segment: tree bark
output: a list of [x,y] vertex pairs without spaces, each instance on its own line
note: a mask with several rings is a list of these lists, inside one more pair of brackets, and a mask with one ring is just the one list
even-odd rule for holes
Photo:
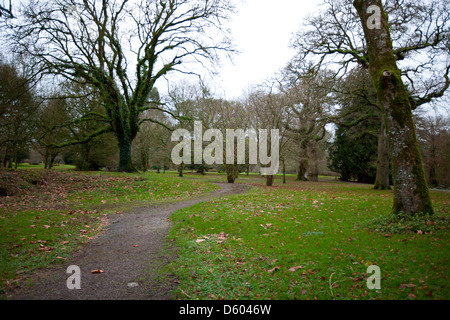
[[304,161],[301,160],[299,163],[299,167],[296,180],[299,181],[305,181],[307,180],[305,176],[306,174],[306,167]]
[[[386,126],[393,171],[394,193],[394,202],[392,210],[393,215],[402,213],[407,215],[426,214],[432,214],[433,210],[428,187],[424,173],[422,158],[418,146],[409,97],[401,77],[401,73],[397,66],[390,37],[388,21],[382,5],[381,0],[372,1],[362,0],[355,0],[353,4],[356,9],[361,20],[366,40],[369,58],[369,71],[381,105]],[[379,27],[369,24],[374,17],[373,11],[367,9],[372,5],[378,6],[381,14],[377,19],[380,23]]]
[[131,141],[130,139],[118,137],[119,143],[119,162],[118,171],[121,172],[134,172],[135,170],[132,165],[131,158]]
[[315,145],[313,144],[317,143],[314,141],[312,146],[310,146],[310,150],[308,160],[308,181],[317,182],[318,182],[318,172],[317,153]]
[[266,186],[272,186],[274,181],[274,175],[266,175]]
[[375,182],[374,189],[378,189],[383,190],[390,189],[390,179],[389,181],[390,170],[389,172],[390,167],[389,148],[387,136],[384,124],[384,119],[381,123],[381,127],[378,139],[378,150],[377,169]]
[[178,176],[181,177],[183,177],[183,173],[184,163],[182,162],[179,166],[179,172]]
[[54,165],[54,162],[57,156],[58,156],[58,152],[54,152],[56,153],[52,153],[50,156],[50,162],[48,166],[48,169],[52,169]]

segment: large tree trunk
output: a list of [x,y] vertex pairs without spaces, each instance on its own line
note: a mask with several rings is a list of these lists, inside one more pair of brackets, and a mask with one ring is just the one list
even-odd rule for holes
[[131,156],[131,139],[127,138],[118,138],[119,142],[119,162],[118,171],[121,172],[134,172],[135,170],[132,165]]
[[390,173],[389,168],[390,170],[389,160],[390,162],[389,155],[389,146],[384,124],[384,119],[381,122],[381,127],[378,139],[378,151],[376,179],[375,180],[374,189],[378,189],[383,190],[390,189],[390,182],[389,177]]
[[[389,145],[393,171],[394,193],[394,202],[392,210],[393,215],[403,213],[408,215],[423,214],[432,214],[433,212],[428,186],[425,178],[421,155],[418,146],[409,97],[401,77],[401,73],[397,66],[392,47],[387,18],[382,6],[381,0],[372,1],[362,0],[354,0],[354,5],[362,22],[369,55],[369,69],[377,95],[383,110]],[[367,9],[372,5],[376,5],[380,11],[380,16],[374,16],[373,10]],[[372,24],[374,17],[381,25]]]
[[274,179],[274,175],[268,175],[264,176],[266,177],[266,186],[273,186]]
[[305,181],[307,180],[306,175],[307,171],[306,166],[304,161],[300,160],[299,164],[299,168],[297,173],[297,177],[296,180],[299,181]]
[[114,133],[118,141],[119,153],[119,159],[118,172],[134,172],[138,171],[132,166],[132,155],[131,151],[132,147],[132,143],[139,130],[138,121],[138,114],[136,105],[127,105],[117,88],[113,88],[112,92],[111,103],[113,111],[112,114],[113,123],[112,125]]
[[308,168],[308,181],[317,182],[318,182],[318,163],[316,145],[317,141],[312,141],[309,147]]

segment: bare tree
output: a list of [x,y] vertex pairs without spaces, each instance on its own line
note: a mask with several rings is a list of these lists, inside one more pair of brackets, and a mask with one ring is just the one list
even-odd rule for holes
[[11,0],[9,0],[9,7],[4,6],[0,5],[0,19],[1,17],[10,18],[14,18],[14,16],[12,10]]
[[[298,143],[298,155],[299,167],[297,177],[298,180],[303,180],[318,181],[318,163],[320,152],[320,143],[326,136],[327,131],[325,127],[329,120],[331,103],[330,95],[331,91],[331,84],[329,75],[325,71],[316,72],[310,69],[304,71],[293,78],[293,81],[287,82],[287,86],[283,89],[285,96],[288,116],[284,122],[284,125],[287,130],[287,135]],[[291,77],[290,70],[286,70],[285,77]]]
[[437,187],[441,185],[450,185],[450,119],[441,114],[436,114],[432,116],[428,114],[424,114],[422,115],[416,116],[415,121],[417,128],[417,134],[421,151],[423,158],[427,180],[430,186]]
[[[448,2],[443,0],[418,1],[414,0],[387,0],[385,4],[385,12],[389,17],[388,23],[392,41],[394,55],[408,90],[412,109],[443,96],[450,85],[449,73],[450,69],[448,39],[450,17],[448,7]],[[323,10],[307,19],[304,26],[293,39],[293,46],[298,50],[298,57],[291,63],[295,67],[296,63],[311,59],[315,64],[316,68],[325,67],[333,68],[336,72],[338,78],[347,75],[348,71],[358,65],[367,69],[369,65],[369,56],[364,36],[364,32],[351,1],[343,0],[323,0]],[[381,118],[379,141],[379,157],[375,187],[382,189],[389,187],[387,142],[387,137],[383,131],[384,122]],[[380,102],[370,99],[370,103],[376,108],[381,109]],[[361,90],[352,92],[361,97]]]
[[[384,113],[393,169],[394,195],[393,214],[403,213],[410,215],[418,214],[433,213],[432,205],[424,172],[421,155],[419,150],[412,116],[410,98],[401,77],[401,73],[397,65],[396,53],[393,48],[387,16],[380,0],[372,1],[356,0],[354,4],[364,30],[367,45],[368,63],[369,69],[376,92]],[[373,28],[368,22],[372,12],[369,7],[374,4],[380,11],[378,27]]]
[[[428,102],[443,95],[450,85],[449,72],[450,58],[448,39],[449,34],[450,12],[447,0],[386,0],[384,6],[384,12],[389,17],[388,22],[393,48],[393,53],[408,87],[409,94],[414,107]],[[316,68],[325,67],[336,70],[338,76],[343,76],[356,65],[369,68],[369,54],[365,39],[364,31],[351,1],[345,0],[323,0],[322,10],[306,19],[304,25],[294,37],[292,43],[297,52],[297,56],[293,61],[293,65],[306,61],[313,61]],[[367,16],[373,18],[373,12]]]
[[[142,115],[147,117],[146,113],[153,112],[152,118],[159,122],[157,123],[147,122],[142,124],[139,132],[136,138],[133,142],[133,152],[141,170],[146,171],[154,166],[159,174],[161,167],[164,171],[170,162],[170,153],[171,141],[170,136],[171,130],[167,129],[170,125],[167,116],[162,112],[158,110],[149,110]],[[165,124],[161,126],[159,123]]]
[[10,63],[6,63],[0,60],[0,151],[4,148],[3,166],[12,166],[12,162],[17,168],[19,157],[19,153],[27,151],[33,132],[34,122],[37,112],[39,106],[39,102],[26,74],[19,71],[19,67]]
[[[287,129],[284,124],[287,122],[286,118],[289,115],[286,109],[287,104],[286,97],[282,92],[277,91],[278,82],[270,81],[263,85],[259,89],[249,93],[246,104],[246,108],[255,128],[257,128],[257,133],[261,129],[266,130],[279,129],[279,148],[278,152],[282,166],[283,176],[283,180],[285,183],[285,161],[286,155],[284,152],[288,140],[288,136],[285,133]],[[272,186],[274,182],[274,174],[265,175],[266,186]],[[274,154],[275,150],[271,150],[272,143],[271,142],[272,137],[270,137],[267,142],[268,146],[268,153]]]
[[72,81],[90,85],[99,92],[105,112],[86,115],[76,121],[87,121],[93,117],[105,123],[91,137],[97,136],[106,132],[113,132],[117,138],[120,151],[118,171],[133,171],[131,160],[131,145],[139,130],[140,124],[148,120],[139,116],[145,111],[152,109],[170,113],[162,104],[148,103],[149,95],[156,82],[175,70],[189,74],[193,71],[185,68],[187,62],[204,62],[214,60],[219,50],[230,50],[230,44],[222,32],[220,24],[232,9],[228,0],[181,1],[173,0],[141,0],[137,1],[125,0],[65,0],[35,1],[31,0],[24,8],[20,19],[10,23],[11,39],[15,52],[30,54],[34,58],[39,74],[51,74],[61,76]]
[[36,122],[36,129],[34,132],[34,137],[37,142],[36,145],[36,149],[41,155],[43,159],[45,169],[51,169],[57,156],[61,153],[61,148],[55,148],[54,145],[60,144],[70,139],[71,135],[70,129],[67,127],[62,125],[58,125],[55,123],[66,123],[70,121],[70,114],[68,110],[68,104],[66,98],[59,98],[56,94],[53,98],[46,101],[46,103],[41,106]]

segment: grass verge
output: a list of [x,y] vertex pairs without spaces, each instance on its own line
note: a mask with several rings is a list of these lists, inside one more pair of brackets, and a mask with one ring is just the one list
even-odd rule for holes
[[40,170],[30,168],[23,170],[0,170],[0,190],[4,191],[0,199],[0,294],[36,269],[53,265],[69,258],[71,253],[92,238],[101,231],[106,215],[152,202],[175,200],[194,197],[212,191],[217,188],[214,184],[203,181],[182,179],[173,174],[164,175],[151,173],[141,174],[131,174],[96,172],[79,172],[64,170]]
[[[397,300],[420,299],[449,299],[449,234],[448,224],[450,193],[433,192],[432,197],[437,214],[444,222],[437,219],[426,229],[427,223],[423,221],[416,225],[409,223],[402,234],[395,231],[399,228],[377,229],[392,207],[392,191],[375,191],[370,186],[362,184],[290,182],[284,186],[264,187],[260,185],[247,194],[232,196],[196,205],[176,212],[172,217],[173,227],[170,237],[177,245],[179,257],[171,266],[180,283],[174,294],[175,299],[322,299],[393,299]],[[381,271],[381,290],[369,290],[367,284],[369,265],[378,265]],[[422,230],[409,227],[422,225]]]

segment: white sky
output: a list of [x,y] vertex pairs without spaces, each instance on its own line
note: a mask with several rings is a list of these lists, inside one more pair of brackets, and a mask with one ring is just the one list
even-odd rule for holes
[[299,30],[305,16],[313,11],[321,1],[317,0],[236,0],[237,6],[237,13],[231,20],[232,37],[237,50],[242,52],[234,57],[234,65],[227,61],[223,61],[223,67],[219,69],[220,76],[214,79],[217,94],[229,99],[238,98],[252,86],[258,85],[284,67],[293,54],[293,51],[289,49],[289,43],[294,33]]

